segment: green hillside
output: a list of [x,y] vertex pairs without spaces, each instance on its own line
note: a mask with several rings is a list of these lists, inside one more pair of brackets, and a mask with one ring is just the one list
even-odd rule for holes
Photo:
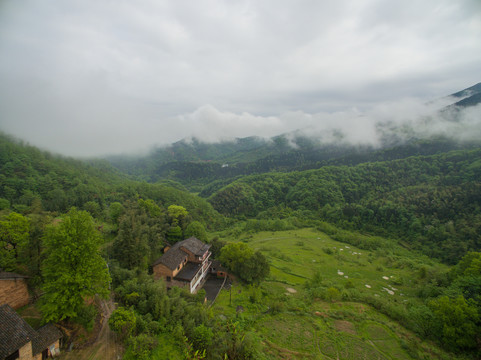
[[23,143],[4,134],[0,134],[0,209],[11,209],[21,213],[29,213],[42,210],[58,213],[66,212],[72,206],[91,211],[100,218],[104,218],[104,212],[108,211],[110,204],[140,198],[151,199],[167,207],[173,204],[185,206],[195,220],[200,220],[206,223],[210,227],[215,227],[224,220],[206,201],[179,188],[177,183],[174,188],[168,184],[149,184],[132,180],[126,175],[121,173],[106,162],[99,160],[83,161],[51,154]]
[[354,166],[326,166],[316,170],[285,173],[273,173],[243,177],[214,193],[209,199],[215,209],[227,216],[267,218],[276,216],[287,217],[302,213],[304,217],[332,222],[345,227],[397,238],[410,247],[420,249],[449,263],[455,263],[468,251],[478,251],[481,246],[480,230],[481,208],[480,163],[481,149],[454,151],[432,156],[418,156],[392,161],[364,163]]
[[[271,265],[271,275],[259,289],[237,285],[230,291],[223,291],[213,308],[217,316],[236,316],[240,324],[249,324],[261,344],[263,356],[268,359],[279,359],[288,356],[293,359],[386,359],[457,358],[438,349],[431,341],[422,341],[413,329],[420,331],[420,319],[414,314],[426,303],[423,290],[429,282],[428,277],[439,276],[447,271],[446,267],[421,256],[413,254],[391,243],[389,247],[372,251],[362,249],[334,240],[326,234],[312,229],[275,232],[261,232],[244,237],[242,241],[265,254]],[[241,314],[235,313],[240,305],[244,309]]]

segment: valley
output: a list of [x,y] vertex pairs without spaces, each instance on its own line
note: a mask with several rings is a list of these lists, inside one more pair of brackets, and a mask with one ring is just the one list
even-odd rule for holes
[[[31,295],[25,299],[25,286],[14,298],[29,307],[16,309],[34,331],[49,322],[63,331],[61,358],[173,359],[477,359],[480,353],[481,305],[481,145],[478,140],[462,141],[444,136],[400,138],[400,129],[393,129],[381,147],[326,143],[298,134],[281,135],[268,140],[254,137],[216,144],[183,141],[141,157],[120,157],[79,160],[52,154],[0,133],[0,273],[3,279],[22,279]],[[206,290],[187,286],[191,280],[201,285],[207,270],[222,284],[228,275],[227,287],[220,292],[214,303],[206,300]],[[459,96],[470,100],[443,111],[475,106],[477,86]],[[202,277],[195,275],[201,263]]]

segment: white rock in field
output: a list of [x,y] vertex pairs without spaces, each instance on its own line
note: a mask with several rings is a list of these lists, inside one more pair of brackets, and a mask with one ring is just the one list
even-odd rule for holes
[[388,294],[393,295],[395,294],[394,291],[391,290],[387,288],[383,287],[383,291],[384,289],[387,293],[388,291]]
[[367,284],[365,284],[366,289],[367,288],[371,288],[371,286]]

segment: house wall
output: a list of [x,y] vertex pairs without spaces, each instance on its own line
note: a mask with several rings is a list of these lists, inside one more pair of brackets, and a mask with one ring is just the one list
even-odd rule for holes
[[173,271],[166,267],[166,266],[162,264],[158,264],[153,267],[153,274],[155,279],[157,279],[164,278],[168,276],[173,277]]
[[12,308],[17,309],[28,304],[29,302],[29,295],[26,282],[24,279],[2,279],[0,282],[0,305],[7,304],[11,306]]
[[19,359],[22,360],[30,360],[33,358],[32,349],[32,345],[31,341],[29,342],[19,349]]

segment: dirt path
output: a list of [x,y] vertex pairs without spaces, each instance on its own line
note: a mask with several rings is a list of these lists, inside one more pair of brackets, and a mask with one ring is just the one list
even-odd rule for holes
[[110,329],[108,322],[109,317],[116,308],[112,299],[109,300],[101,300],[100,306],[102,314],[101,321],[101,329],[95,342],[90,346],[86,348],[75,350],[75,349],[70,352],[64,351],[61,359],[66,360],[119,360],[122,356],[122,349],[120,345],[115,342],[115,334]]

